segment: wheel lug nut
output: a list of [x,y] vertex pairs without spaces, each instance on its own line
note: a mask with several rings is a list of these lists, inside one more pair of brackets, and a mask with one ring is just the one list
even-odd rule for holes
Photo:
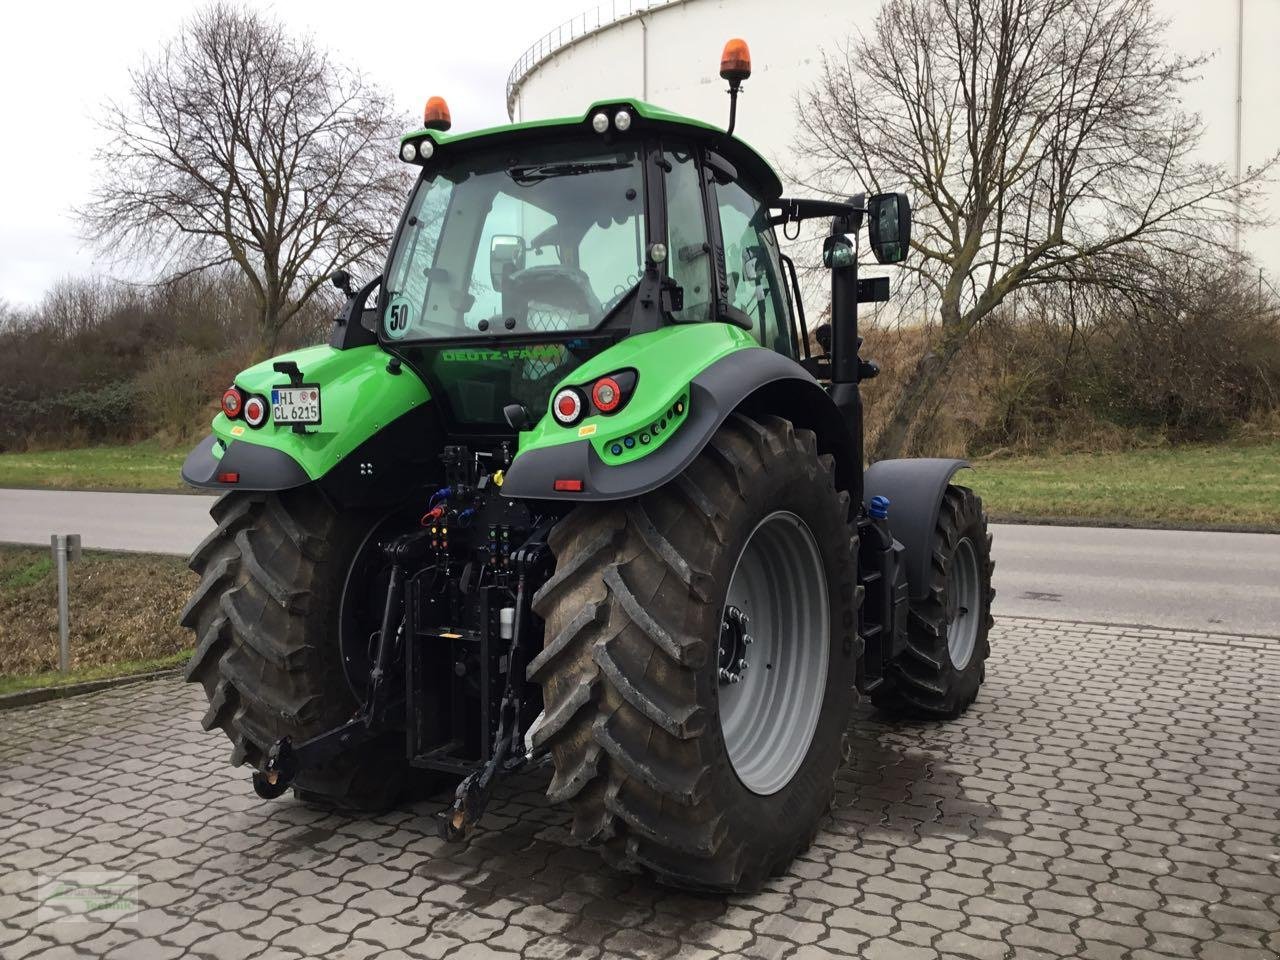
[[730,682],[735,684],[740,682],[741,679],[739,675],[733,674],[730,678]]
[[743,638],[744,644],[749,645],[753,643],[753,637],[748,634],[744,634]]
[[745,671],[749,665],[746,659],[740,659],[737,664],[737,669],[740,671]]

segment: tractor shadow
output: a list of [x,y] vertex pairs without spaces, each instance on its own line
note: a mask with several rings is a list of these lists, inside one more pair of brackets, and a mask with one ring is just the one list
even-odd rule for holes
[[999,808],[987,799],[968,796],[963,780],[975,770],[956,757],[963,752],[964,727],[953,722],[889,720],[867,703],[856,705],[846,736],[846,761],[836,777],[836,791],[826,832],[867,841],[880,839],[900,846],[930,836],[967,834],[973,837],[991,833],[986,824],[1001,817]]

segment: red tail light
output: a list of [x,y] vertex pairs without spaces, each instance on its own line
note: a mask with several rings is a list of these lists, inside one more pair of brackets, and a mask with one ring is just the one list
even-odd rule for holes
[[554,490],[560,492],[581,492],[584,487],[583,481],[579,479],[556,479],[554,482]]
[[238,417],[242,411],[243,403],[240,391],[233,385],[226,390],[222,396],[221,402],[221,406],[224,413],[229,419],[234,419]]
[[610,413],[617,409],[622,399],[622,389],[615,379],[606,376],[597,381],[592,388],[592,401],[596,408],[604,413]]
[[238,472],[224,472],[218,474],[217,479],[219,483],[230,484],[235,484],[239,482],[240,477]]

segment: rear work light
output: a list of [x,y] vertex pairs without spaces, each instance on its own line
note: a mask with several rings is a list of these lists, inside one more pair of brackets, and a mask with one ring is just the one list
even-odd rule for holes
[[242,410],[243,403],[241,395],[238,389],[233,385],[226,390],[222,396],[221,403],[221,407],[224,414],[230,419],[234,419],[238,417]]
[[263,397],[255,395],[248,398],[244,403],[244,420],[252,427],[261,427],[266,421],[268,410],[267,402]]

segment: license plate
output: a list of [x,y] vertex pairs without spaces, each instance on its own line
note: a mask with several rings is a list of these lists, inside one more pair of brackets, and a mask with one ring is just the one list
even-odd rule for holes
[[278,424],[318,424],[321,420],[321,388],[317,385],[303,385],[298,387],[286,386],[273,387],[271,391],[272,419]]

